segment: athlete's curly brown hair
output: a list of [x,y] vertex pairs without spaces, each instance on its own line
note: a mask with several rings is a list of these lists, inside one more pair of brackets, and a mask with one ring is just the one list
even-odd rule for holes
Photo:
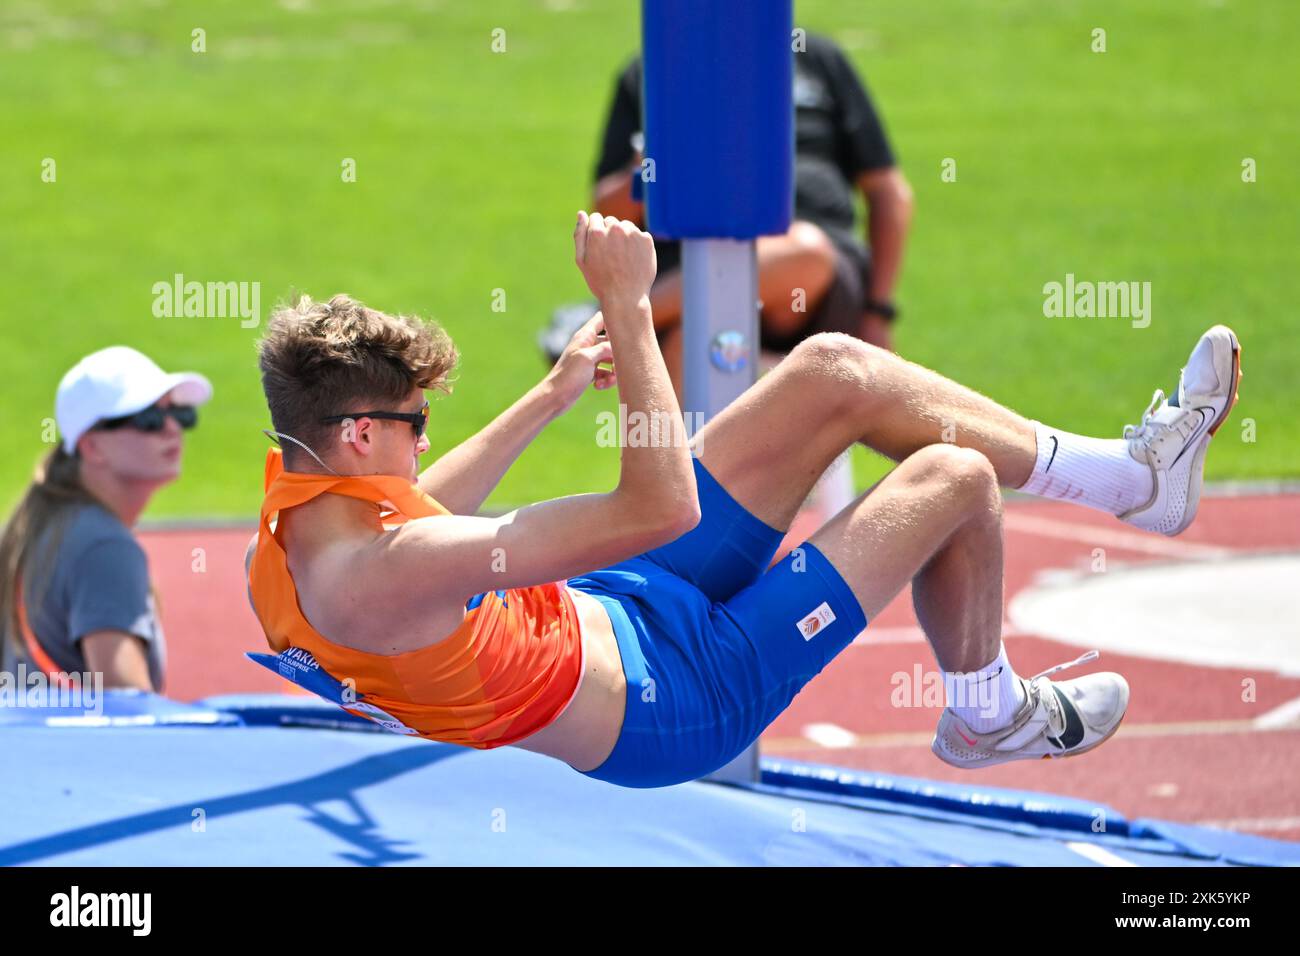
[[[275,430],[292,436],[318,450],[332,426],[320,422],[320,418],[366,409],[392,407],[407,399],[414,387],[450,390],[447,378],[459,358],[450,337],[438,324],[407,315],[393,316],[370,308],[342,293],[321,304],[304,295],[272,312],[265,335],[259,342],[259,362],[263,387]],[[293,466],[302,454],[293,443],[285,443],[286,466]]]

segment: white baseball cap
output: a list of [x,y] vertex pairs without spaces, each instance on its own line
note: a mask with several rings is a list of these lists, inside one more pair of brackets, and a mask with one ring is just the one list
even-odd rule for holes
[[56,420],[66,452],[74,454],[79,438],[98,421],[133,414],[150,406],[173,390],[178,390],[175,399],[180,404],[199,405],[212,398],[212,386],[206,377],[194,372],[166,373],[147,356],[130,347],[112,346],[86,356],[65,374],[58,387],[55,406]]

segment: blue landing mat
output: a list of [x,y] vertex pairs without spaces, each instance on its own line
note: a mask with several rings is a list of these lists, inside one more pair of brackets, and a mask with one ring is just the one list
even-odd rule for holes
[[[625,790],[581,776],[557,761],[511,748],[478,751],[352,729],[339,710],[311,699],[266,695],[216,698],[192,707],[158,701],[159,722],[140,726],[141,714],[152,709],[146,694],[129,701],[135,725],[113,718],[128,702],[110,700],[105,719],[89,724],[26,708],[0,715],[8,764],[24,771],[0,776],[0,863],[11,865],[819,865],[1208,865],[1300,863],[1300,845],[1151,820],[1129,821],[1109,807],[1043,794],[946,784],[765,758],[762,783],[742,786],[700,782],[659,790]],[[1099,811],[1107,832],[1094,832]]]

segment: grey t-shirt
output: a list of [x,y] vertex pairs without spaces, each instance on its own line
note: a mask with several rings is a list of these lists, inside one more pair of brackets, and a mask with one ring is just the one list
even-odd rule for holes
[[39,581],[24,580],[24,597],[29,625],[44,652],[63,670],[70,673],[86,671],[80,638],[97,631],[112,630],[136,635],[146,642],[150,675],[155,691],[162,691],[165,662],[165,642],[152,592],[145,553],[130,531],[114,514],[97,504],[81,505],[69,520],[52,564],[47,564],[47,537],[38,538],[28,568],[50,567],[47,579]]

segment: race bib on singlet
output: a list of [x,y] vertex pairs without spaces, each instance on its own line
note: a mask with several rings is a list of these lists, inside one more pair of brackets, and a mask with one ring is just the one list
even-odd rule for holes
[[248,658],[312,693],[346,710],[363,716],[390,732],[402,735],[417,735],[418,731],[409,727],[380,708],[368,702],[352,688],[332,676],[321,667],[312,654],[299,648],[292,647],[277,655],[246,652]]

